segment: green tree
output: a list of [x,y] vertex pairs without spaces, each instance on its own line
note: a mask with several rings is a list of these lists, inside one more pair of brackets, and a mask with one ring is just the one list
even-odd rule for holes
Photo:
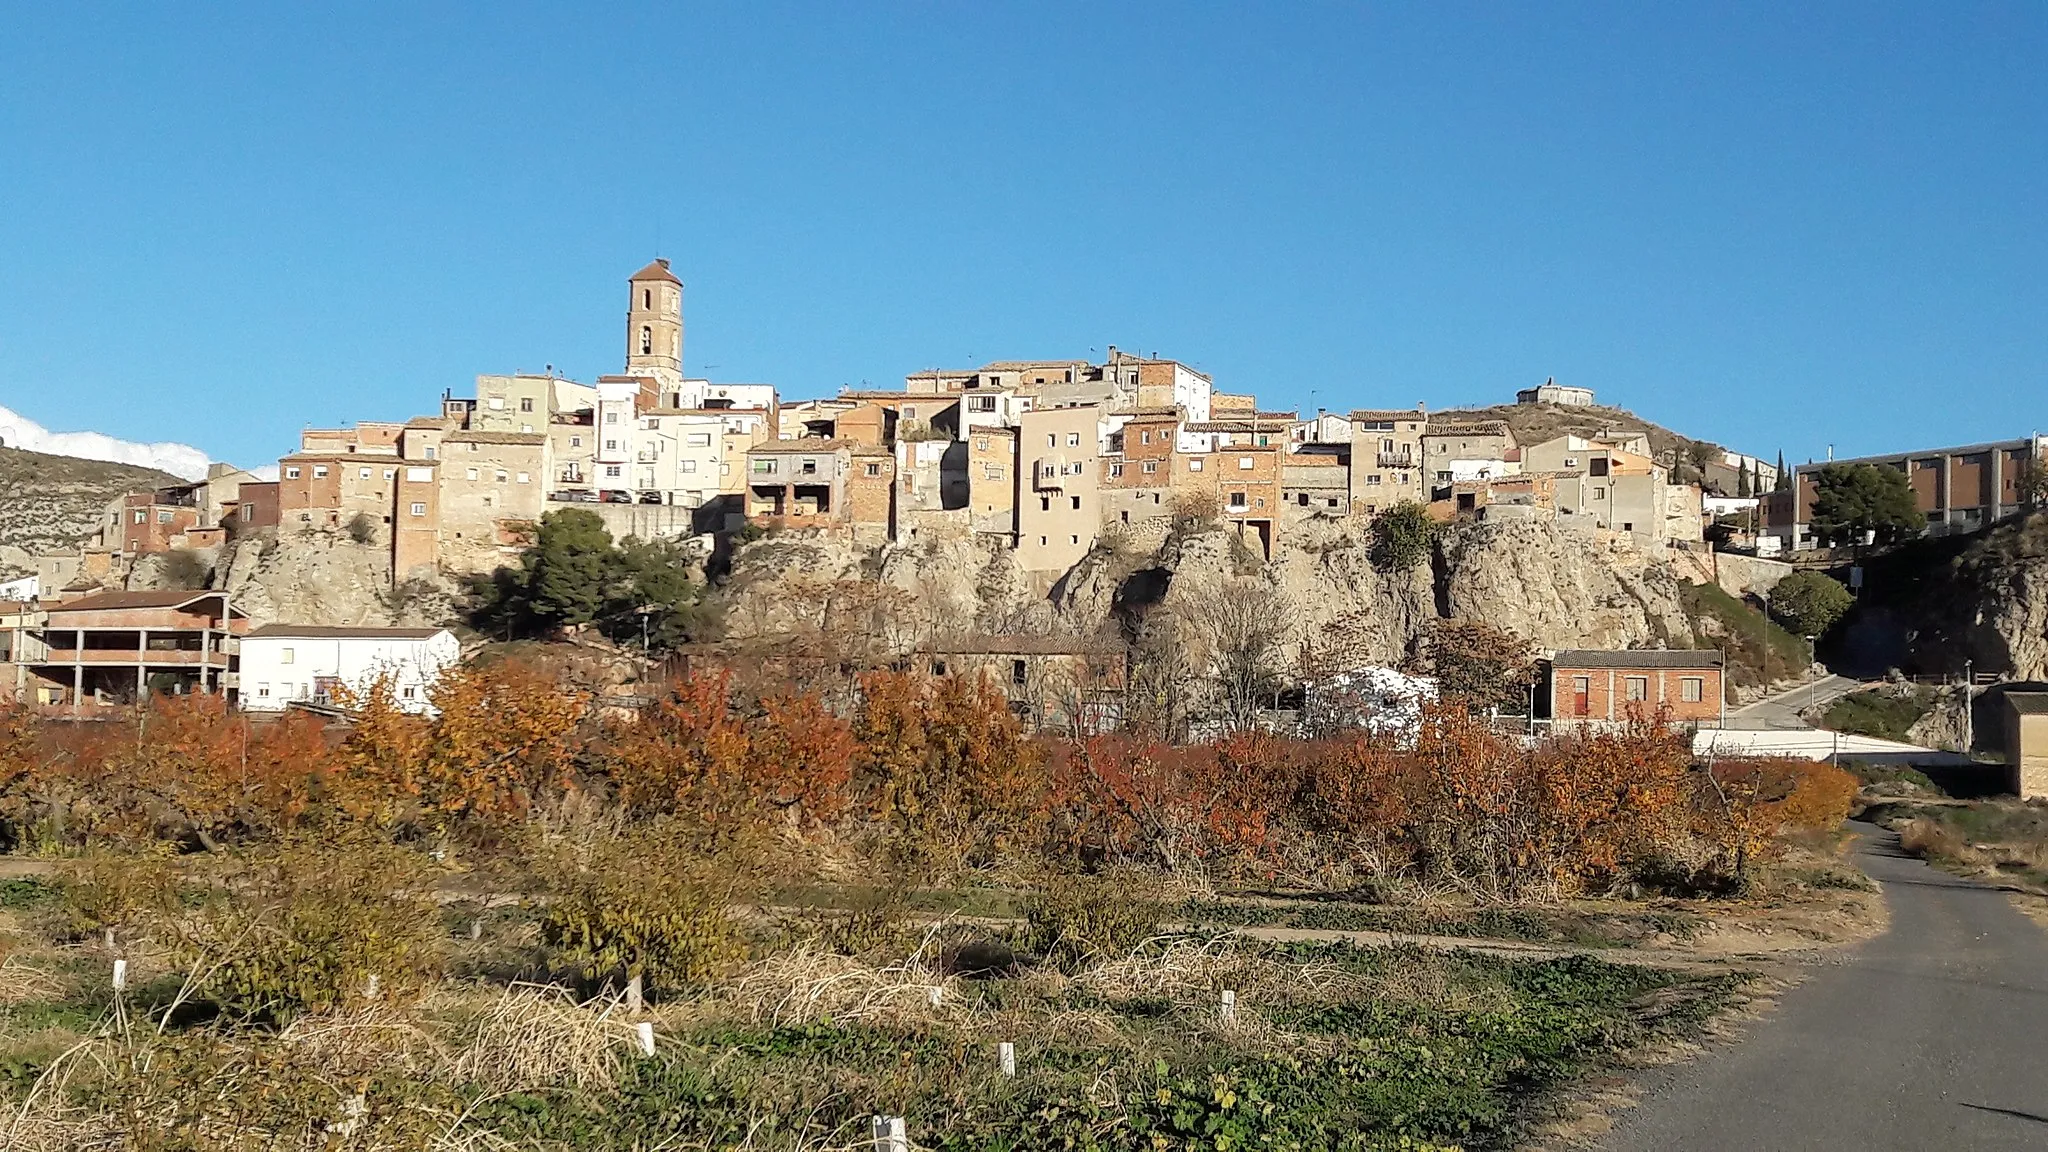
[[702,624],[696,585],[688,576],[687,560],[678,544],[671,540],[644,541],[629,536],[614,552],[603,630],[619,643],[632,644],[644,639],[650,650],[665,650],[687,641]]
[[534,541],[522,557],[524,570],[523,588],[526,614],[544,625],[571,627],[592,623],[606,607],[608,578],[615,560],[612,538],[601,517],[587,509],[559,509],[542,516]]
[[1790,630],[1804,636],[1821,636],[1838,621],[1853,603],[1853,594],[1838,581],[1818,572],[1798,571],[1785,577],[1770,591],[1769,604],[1773,616]]
[[1412,570],[1428,556],[1437,528],[1422,505],[1413,501],[1402,501],[1381,512],[1371,523],[1369,557],[1374,566],[1382,571],[1395,572]]
[[1892,544],[1920,533],[1927,523],[1904,471],[1870,464],[1831,463],[1819,471],[1811,518],[1814,533],[1825,545],[1859,545],[1868,535],[1879,544]]
[[1745,498],[1755,495],[1752,477],[1753,473],[1753,465],[1745,461],[1738,467],[1738,487],[1737,496]]

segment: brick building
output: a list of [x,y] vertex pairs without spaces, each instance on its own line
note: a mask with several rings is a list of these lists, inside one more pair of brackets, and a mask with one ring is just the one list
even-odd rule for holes
[[1697,727],[1718,727],[1724,714],[1723,658],[1717,651],[1678,650],[1606,651],[1599,650],[1562,650],[1541,663],[1536,706],[1537,717],[1548,717],[1559,727],[1620,724],[1639,716],[1648,720],[1662,713],[1672,722]]

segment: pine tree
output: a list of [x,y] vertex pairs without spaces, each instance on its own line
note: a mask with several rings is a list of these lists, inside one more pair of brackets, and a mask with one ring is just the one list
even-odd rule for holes
[[1792,490],[1792,479],[1787,469],[1782,449],[1777,452],[1776,475],[1774,489],[1781,492]]
[[1754,462],[1744,461],[1738,470],[1738,497],[1748,498],[1754,494],[1754,486],[1752,478],[1754,473]]

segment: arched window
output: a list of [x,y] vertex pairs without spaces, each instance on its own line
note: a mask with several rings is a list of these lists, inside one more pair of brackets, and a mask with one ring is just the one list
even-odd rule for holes
[[652,353],[652,344],[651,327],[643,325],[640,337],[640,353],[644,355]]

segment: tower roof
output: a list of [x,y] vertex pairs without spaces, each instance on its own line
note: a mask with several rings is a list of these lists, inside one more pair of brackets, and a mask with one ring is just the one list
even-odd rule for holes
[[630,277],[631,283],[650,280],[660,280],[681,285],[679,278],[670,270],[669,261],[665,258],[657,258]]

